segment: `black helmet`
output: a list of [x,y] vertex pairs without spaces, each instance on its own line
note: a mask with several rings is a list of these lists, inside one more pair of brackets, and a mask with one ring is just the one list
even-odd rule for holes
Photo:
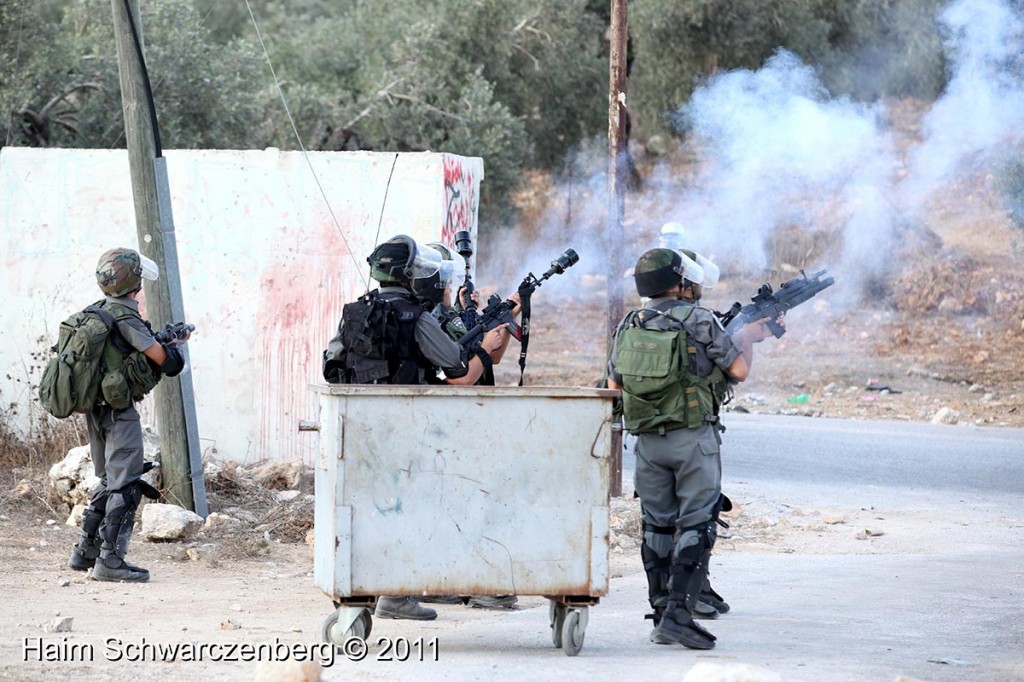
[[419,247],[414,239],[405,235],[398,235],[379,245],[366,260],[371,266],[371,277],[381,283],[399,282],[410,283],[415,279],[427,277],[437,272],[440,264],[440,254],[431,249]]
[[432,242],[427,245],[426,249],[436,251],[441,259],[439,269],[434,273],[424,278],[417,278],[413,280],[412,285],[413,291],[418,297],[435,305],[443,303],[446,290],[454,275],[454,257],[449,247],[439,242]]

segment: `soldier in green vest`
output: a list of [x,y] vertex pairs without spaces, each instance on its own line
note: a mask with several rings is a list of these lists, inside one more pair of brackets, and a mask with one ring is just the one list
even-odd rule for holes
[[[150,576],[148,571],[125,561],[137,509],[144,491],[153,489],[140,479],[144,471],[143,437],[139,414],[134,405],[135,397],[153,388],[161,375],[174,376],[184,370],[185,360],[179,346],[187,341],[189,334],[164,345],[157,341],[148,323],[140,316],[137,296],[141,292],[143,279],[156,280],[159,274],[157,265],[133,249],[114,248],[100,256],[96,271],[98,285],[106,298],[95,305],[108,312],[114,323],[103,351],[104,385],[92,410],[86,416],[94,472],[100,480],[83,515],[81,539],[73,548],[68,565],[74,570],[91,570],[93,579],[101,581],[147,582]],[[125,395],[109,391],[108,380],[118,367],[127,368],[132,360],[137,370],[123,372],[126,380]],[[140,374],[146,374],[147,365],[156,370],[143,387],[133,385]]]
[[699,262],[706,260],[695,253],[657,247],[642,254],[633,271],[638,295],[651,298],[645,307],[628,313],[618,328],[608,366],[608,387],[622,389],[622,414],[626,431],[637,436],[634,488],[642,503],[643,537],[641,548],[655,627],[650,640],[663,645],[676,643],[695,649],[713,649],[716,637],[692,620],[696,605],[706,584],[708,564],[716,536],[716,522],[722,509],[719,410],[728,384],[747,379],[753,358],[752,346],[771,335],[766,319],[750,323],[730,336],[712,311],[698,305],[704,285],[714,285]]

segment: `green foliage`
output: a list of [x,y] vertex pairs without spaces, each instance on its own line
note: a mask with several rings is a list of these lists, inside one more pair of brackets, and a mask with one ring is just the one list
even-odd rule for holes
[[[433,150],[483,157],[487,175],[481,209],[484,222],[497,221],[525,168],[559,169],[575,148],[605,133],[607,112],[609,2],[597,0],[250,0],[297,129],[298,140],[272,79],[246,3],[217,0],[148,0],[139,3],[164,148],[304,148],[322,150]],[[665,117],[687,101],[695,85],[721,69],[756,68],[782,46],[817,68],[830,93],[868,101],[884,96],[935,97],[944,87],[944,65],[934,17],[943,0],[634,0],[629,3],[630,55],[629,99],[634,136],[641,138],[670,128]],[[102,147],[123,146],[122,116],[109,0],[0,0],[0,144]]]
[[[478,0],[406,0],[388,3],[377,2],[269,4],[259,21],[267,37],[268,48],[296,117],[300,138],[315,149],[367,149],[447,151],[484,158],[487,175],[482,208],[484,221],[500,220],[504,199],[519,183],[523,166],[555,167],[576,142],[603,129],[606,112],[603,24],[580,0]],[[289,146],[287,131],[274,126],[274,144]]]
[[717,71],[743,68],[756,69],[781,46],[820,70],[822,81],[833,95],[848,95],[868,102],[883,96],[933,98],[941,92],[944,82],[944,65],[935,17],[944,0],[685,0],[668,4],[657,0],[635,0],[630,5],[631,33],[635,42],[635,60],[630,86],[635,114],[649,134],[666,125],[663,117],[685,103],[696,84]]
[[[102,0],[76,0],[70,3],[57,0],[17,0],[3,5],[3,32],[0,36],[0,63],[10,82],[4,82],[2,107],[12,115],[4,119],[3,139],[17,145],[84,147],[115,147],[124,145],[122,111],[110,1]],[[212,148],[245,147],[264,116],[266,97],[259,78],[261,65],[253,47],[237,40],[224,45],[213,43],[190,0],[165,0],[141,4],[147,63],[154,91],[163,145],[168,148]]]

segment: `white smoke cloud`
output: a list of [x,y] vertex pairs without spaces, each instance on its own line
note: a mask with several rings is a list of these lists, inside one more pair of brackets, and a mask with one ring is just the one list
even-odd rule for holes
[[[854,304],[870,280],[891,275],[899,227],[914,223],[930,197],[945,189],[967,160],[998,172],[999,155],[1009,137],[1024,138],[1024,29],[1021,15],[1003,0],[955,0],[936,17],[947,32],[948,87],[923,120],[921,141],[903,163],[888,128],[889,114],[882,103],[869,105],[829,96],[814,68],[782,49],[756,70],[738,70],[717,74],[696,90],[674,115],[697,143],[696,176],[681,180],[665,167],[645,178],[644,195],[630,199],[635,212],[626,214],[627,239],[622,252],[628,266],[652,244],[652,235],[664,221],[683,222],[692,247],[722,264],[725,275],[734,267],[757,270],[770,264],[765,241],[778,230],[793,226],[825,232],[840,246],[835,262],[814,262],[811,267],[827,267],[840,284],[829,299],[838,299],[840,287]],[[564,246],[574,246],[582,258],[574,273],[604,273],[610,257],[603,240],[606,211],[603,139],[587,159],[594,175],[574,181],[575,198],[570,216],[564,204],[543,217],[540,236],[528,246],[510,246],[501,252],[520,254],[518,262],[489,262],[488,275],[507,282],[517,271],[546,265]],[[517,235],[507,232],[502,239],[514,242]]]
[[998,163],[1002,145],[1007,139],[1024,135],[1024,26],[1021,15],[1001,0],[956,0],[940,14],[940,21],[947,31],[946,50],[953,68],[946,90],[927,115],[923,123],[924,142],[912,155],[911,171],[902,189],[903,200],[911,211],[919,207],[936,191],[943,186],[965,162],[990,166]]

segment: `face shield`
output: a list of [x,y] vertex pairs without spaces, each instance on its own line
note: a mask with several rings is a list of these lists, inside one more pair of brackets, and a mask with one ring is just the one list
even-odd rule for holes
[[676,270],[684,280],[688,280],[693,283],[703,285],[705,277],[704,269],[691,255],[693,252],[681,250],[676,250],[681,259],[680,267]]
[[140,265],[140,274],[142,278],[152,281],[158,280],[159,275],[159,266],[153,261],[139,253]]
[[424,279],[438,273],[443,261],[440,253],[436,250],[426,246],[422,246],[414,243],[415,247],[413,251],[413,257],[407,266],[407,274],[409,280]]
[[450,261],[442,261],[437,272],[429,277],[413,279],[413,291],[421,298],[436,304],[446,303],[445,296],[454,271],[454,264]]

